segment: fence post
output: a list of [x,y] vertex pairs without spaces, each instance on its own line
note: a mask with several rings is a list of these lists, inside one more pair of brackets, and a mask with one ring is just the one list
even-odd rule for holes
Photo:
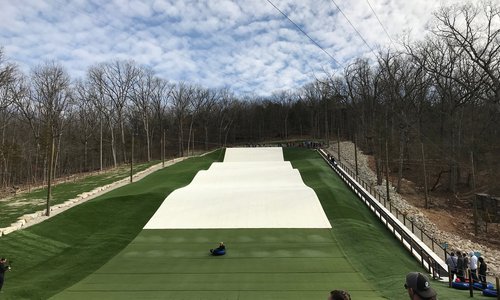
[[473,297],[473,281],[471,275],[471,271],[469,268],[468,272],[469,280],[469,285],[470,297]]
[[500,300],[500,281],[498,277],[496,277],[496,284],[497,296],[497,300]]
[[451,272],[449,265],[448,268],[448,273],[449,281],[449,285],[450,289],[452,287],[453,275]]
[[413,234],[414,232],[414,223],[415,222],[411,221],[411,228]]
[[432,251],[435,252],[434,244],[435,242],[433,238],[431,238]]

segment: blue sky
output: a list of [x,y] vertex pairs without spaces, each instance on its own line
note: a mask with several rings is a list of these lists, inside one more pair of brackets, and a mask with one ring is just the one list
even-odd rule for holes
[[[17,63],[26,73],[32,67],[46,60],[56,60],[64,65],[73,78],[85,76],[86,69],[94,64],[115,59],[131,59],[142,65],[148,65],[160,76],[172,82],[187,81],[209,87],[229,87],[239,93],[265,95],[280,90],[296,88],[315,77],[339,68],[335,62],[298,30],[265,0],[231,1],[227,0],[195,1],[75,0],[0,0],[0,44],[9,60]],[[373,48],[390,46],[390,42],[369,6],[369,2],[395,41],[408,31],[415,40],[425,35],[425,26],[433,11],[442,3],[434,0],[335,0],[339,6],[366,40]],[[358,56],[375,57],[330,0],[270,0],[284,12],[338,61],[343,67]]]

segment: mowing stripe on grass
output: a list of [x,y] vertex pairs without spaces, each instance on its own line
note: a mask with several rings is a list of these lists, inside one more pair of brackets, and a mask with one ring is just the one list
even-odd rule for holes
[[[347,289],[368,299],[383,299],[368,281],[351,266],[331,234],[330,229],[229,229],[185,230],[143,230],[131,244],[96,272],[65,291],[55,296],[54,299],[77,299],[87,293],[87,299],[113,299],[121,297],[125,299],[152,297],[174,299],[228,299],[243,299],[252,296],[256,299],[274,299],[284,297],[291,299],[324,298],[325,293],[335,287]],[[221,257],[212,257],[207,250],[222,238],[227,245],[228,255]]]
[[0,253],[13,261],[13,270],[7,274],[1,299],[46,299],[79,281],[96,270],[126,246],[139,232],[166,196],[172,191],[189,183],[199,169],[208,169],[211,163],[219,159],[221,150],[208,155],[183,161],[151,174],[139,182],[128,185],[73,208],[42,223],[0,238]]

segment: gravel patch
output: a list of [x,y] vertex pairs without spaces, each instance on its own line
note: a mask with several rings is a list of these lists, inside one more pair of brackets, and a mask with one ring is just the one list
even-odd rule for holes
[[[479,252],[484,256],[488,266],[488,273],[492,276],[500,276],[500,251],[482,244],[477,243],[452,233],[441,230],[434,223],[428,219],[422,211],[405,200],[403,196],[397,193],[394,187],[390,183],[390,195],[392,206],[406,214],[408,219],[412,220],[417,226],[423,228],[427,234],[436,240],[437,242],[442,244],[447,243],[449,249],[456,250],[475,251]],[[364,154],[358,149],[357,153],[358,161],[358,171],[359,177],[382,195],[386,195],[386,184],[384,179],[381,185],[377,185],[377,180],[376,173],[369,167],[368,160],[368,156]],[[346,165],[352,170],[355,170],[355,166],[354,143],[347,141],[340,142],[341,162]],[[336,142],[332,142],[327,150],[337,159],[338,155]]]

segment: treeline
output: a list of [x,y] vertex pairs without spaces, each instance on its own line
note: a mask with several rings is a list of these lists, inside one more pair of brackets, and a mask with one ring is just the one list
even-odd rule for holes
[[50,172],[54,177],[110,167],[130,161],[132,141],[134,141],[134,160],[160,159],[164,140],[168,155],[188,155],[194,150],[205,150],[226,145],[256,143],[271,140],[308,139],[334,140],[338,138],[356,141],[359,147],[375,156],[374,166],[381,182],[384,171],[387,144],[390,171],[399,189],[402,178],[407,177],[423,185],[423,147],[428,171],[429,190],[443,189],[458,193],[462,188],[493,192],[500,188],[494,177],[500,170],[500,7],[490,1],[481,4],[446,7],[436,12],[427,37],[418,43],[407,39],[399,50],[386,49],[378,52],[376,60],[360,58],[347,65],[338,73],[318,78],[296,90],[278,92],[268,97],[240,97],[228,88],[213,89],[185,82],[173,83],[157,75],[150,69],[129,61],[114,60],[91,66],[84,77],[72,80],[64,67],[56,62],[45,62],[33,68],[29,74],[23,74],[18,67],[1,56],[0,67],[0,122],[1,134],[0,157],[0,183],[4,188],[20,184],[44,182]]

